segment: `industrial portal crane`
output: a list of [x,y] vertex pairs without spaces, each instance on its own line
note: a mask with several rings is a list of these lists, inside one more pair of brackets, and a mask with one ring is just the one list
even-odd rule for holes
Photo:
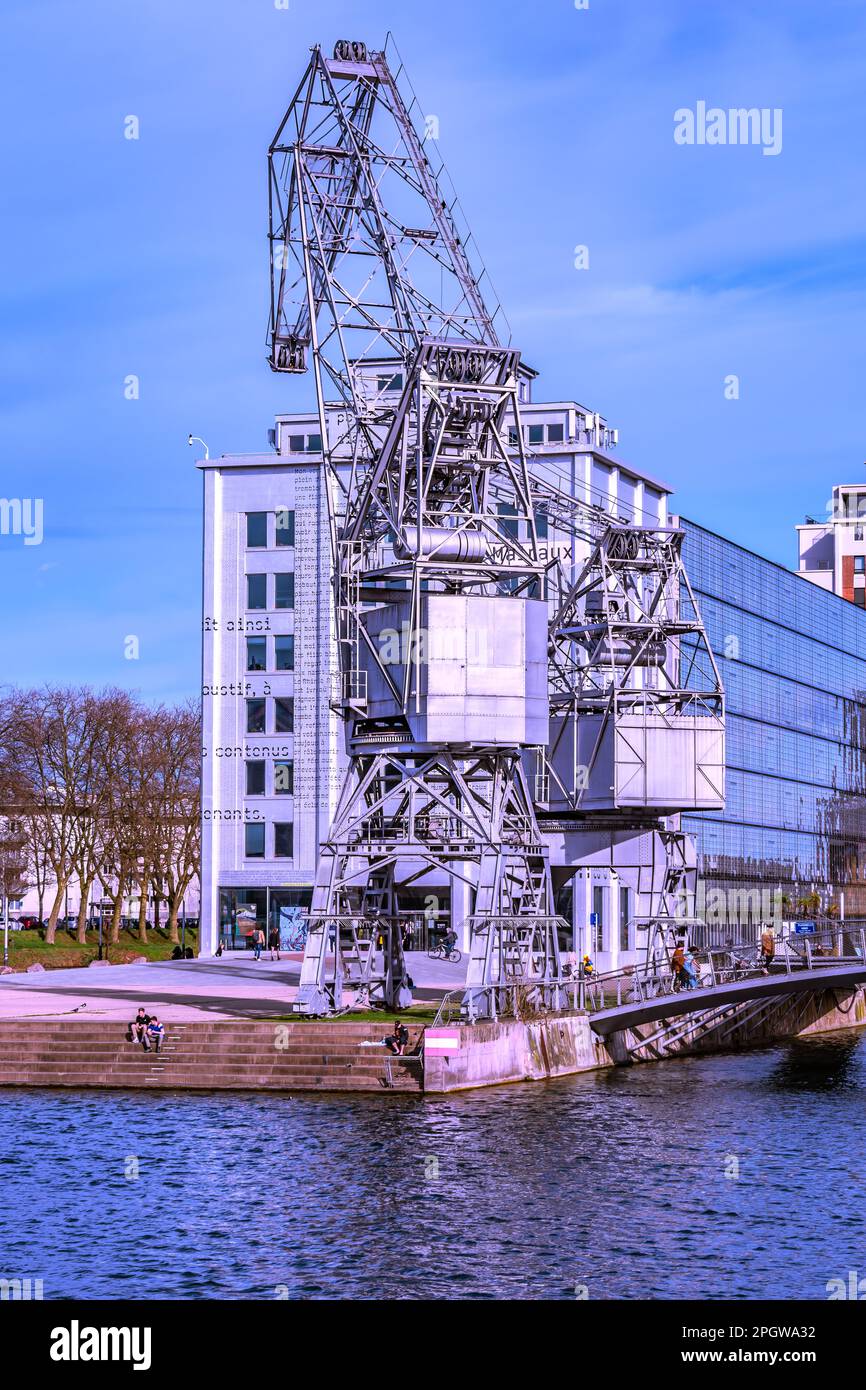
[[[564,1002],[559,938],[566,925],[554,912],[550,843],[579,863],[578,836],[599,823],[626,839],[655,834],[664,848],[666,893],[677,876],[660,818],[694,806],[698,780],[707,806],[718,803],[718,772],[723,763],[722,688],[681,563],[682,534],[673,528],[639,527],[563,492],[532,466],[519,425],[522,364],[398,58],[341,40],[330,58],[317,46],[268,153],[272,296],[268,356],[273,371],[314,374],[327,485],[339,674],[333,702],[344,723],[348,766],[332,825],[320,850],[297,1008],[308,1015],[338,1011],[347,989],[373,1004],[401,1008],[412,998],[399,929],[401,892],[448,885],[469,924],[471,946],[464,1005],[467,1018],[495,1017],[516,992],[542,1010]],[[578,568],[550,559],[539,518],[583,545],[587,560]],[[681,756],[677,772],[657,773],[671,730]]]

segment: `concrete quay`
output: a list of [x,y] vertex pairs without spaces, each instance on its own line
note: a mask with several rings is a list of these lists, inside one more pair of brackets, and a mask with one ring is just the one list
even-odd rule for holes
[[[784,1038],[866,1026],[866,995],[862,986],[770,1000],[757,1012],[747,1003],[721,1022],[696,1019],[674,1036],[660,1037],[657,1022],[648,1021],[629,1031],[600,1038],[586,1013],[574,1012],[526,1021],[504,1020],[430,1027],[429,1022],[406,1016],[411,1036],[406,1058],[393,1057],[382,1044],[391,1023],[347,1016],[335,1021],[292,1019],[288,1014],[297,989],[298,961],[228,960],[177,962],[11,976],[0,978],[0,1086],[218,1090],[363,1091],[374,1093],[441,1094],[489,1085],[549,1079],[614,1066],[765,1045]],[[157,1056],[126,1040],[126,1025],[141,1004],[167,1025],[163,1052]],[[460,984],[453,967],[421,957],[413,963],[418,995],[434,1000]]]

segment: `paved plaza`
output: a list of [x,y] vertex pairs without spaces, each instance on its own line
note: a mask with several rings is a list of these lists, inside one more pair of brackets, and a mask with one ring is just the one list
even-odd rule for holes
[[[73,1021],[78,1018],[127,1019],[141,1003],[159,1014],[165,1021],[210,1018],[262,1018],[287,1013],[296,996],[300,970],[300,957],[285,957],[279,962],[270,962],[267,951],[257,963],[250,952],[235,953],[215,959],[102,966],[17,974],[0,977],[0,1020],[66,1017]],[[465,980],[466,958],[459,964],[429,959],[424,953],[407,953],[409,973],[415,983],[415,1000],[438,1000],[450,989],[459,988]]]

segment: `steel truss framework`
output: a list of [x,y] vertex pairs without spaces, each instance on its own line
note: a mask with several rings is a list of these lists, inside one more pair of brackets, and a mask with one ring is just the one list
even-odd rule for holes
[[[344,985],[356,985],[377,1003],[400,1004],[408,991],[395,910],[399,887],[435,872],[473,885],[475,910],[470,976],[483,985],[504,970],[544,984],[559,973],[549,868],[520,759],[530,735],[526,722],[466,721],[428,709],[420,640],[450,626],[439,596],[512,606],[540,596],[543,575],[526,456],[505,446],[505,420],[518,418],[519,353],[503,344],[481,288],[484,276],[461,229],[457,202],[447,196],[388,59],[357,44],[339,44],[331,60],[317,48],[270,150],[272,286],[271,365],[278,371],[314,370],[328,483],[341,685],[338,702],[346,722],[350,767],[333,825],[321,853],[299,995],[300,1010],[320,1013],[340,1006]],[[376,614],[385,606],[395,614],[411,655],[397,669],[383,657]]]
[[[682,558],[683,531],[678,528],[609,524],[590,541],[587,557],[573,582],[563,584],[560,572],[560,597],[550,624],[551,736],[546,769],[560,796],[578,811],[591,790],[596,762],[609,726],[622,727],[631,715],[631,726],[641,731],[649,719],[669,728],[685,719],[702,720],[724,738],[724,709],[721,679]],[[565,731],[587,716],[594,716],[594,739],[579,783],[567,783],[556,771],[556,754]],[[632,744],[635,765],[645,762],[645,749]],[[705,795],[712,797],[722,789],[708,784]],[[709,779],[712,771],[698,767],[698,775]]]
[[[302,1012],[338,1009],[347,985],[388,1006],[405,1002],[408,985],[396,917],[400,889],[445,875],[475,892],[467,998],[470,1015],[483,1015],[491,988],[534,984],[543,1003],[557,1002],[560,973],[549,866],[533,803],[549,810],[551,795],[579,821],[585,792],[554,769],[558,739],[581,718],[601,716],[601,729],[637,708],[675,721],[700,707],[722,723],[720,682],[681,560],[681,536],[668,528],[639,526],[564,493],[529,466],[520,425],[518,351],[502,342],[504,321],[472,243],[398,59],[341,41],[330,59],[317,47],[269,151],[271,268],[270,364],[276,372],[314,371],[328,490],[340,683],[334,702],[345,722],[350,765],[332,828],[321,852],[299,1000]],[[551,603],[549,688],[542,721],[450,720],[433,714],[424,644],[455,623],[438,599],[484,601],[488,632],[536,599]],[[588,557],[577,575],[540,547],[537,518],[542,511],[558,531],[584,542]],[[650,807],[643,816],[671,860],[658,908],[665,912],[682,885],[676,839]],[[383,654],[384,620],[401,632],[403,650],[397,662]],[[533,799],[523,769],[535,756],[539,770]]]

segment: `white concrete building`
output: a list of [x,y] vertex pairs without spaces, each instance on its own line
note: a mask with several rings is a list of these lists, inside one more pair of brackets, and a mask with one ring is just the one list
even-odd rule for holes
[[866,482],[858,484],[838,485],[833,488],[826,522],[817,522],[810,518],[796,527],[798,535],[798,573],[813,583],[862,607],[866,606]]
[[[220,937],[239,946],[255,921],[268,933],[276,924],[290,940],[293,914],[310,902],[319,845],[334,811],[344,765],[341,723],[329,706],[337,670],[333,633],[328,520],[318,416],[312,412],[278,417],[271,435],[272,453],[224,456],[198,462],[204,477],[202,954],[212,954]],[[608,507],[612,513],[652,524],[666,523],[669,488],[616,459],[617,436],[598,415],[573,401],[532,402],[533,373],[525,368],[521,423],[532,469],[571,494]],[[632,947],[625,926],[638,907],[607,869],[586,868],[564,887],[562,907],[575,926],[576,946],[589,948],[601,965],[616,965]],[[574,541],[549,530],[548,545],[567,545],[575,570],[583,557]],[[443,883],[440,916],[451,915],[451,894]],[[423,895],[404,909],[422,912]],[[455,927],[464,912],[454,900]],[[393,390],[402,389],[402,379],[393,377]],[[328,429],[339,427],[336,410]]]

